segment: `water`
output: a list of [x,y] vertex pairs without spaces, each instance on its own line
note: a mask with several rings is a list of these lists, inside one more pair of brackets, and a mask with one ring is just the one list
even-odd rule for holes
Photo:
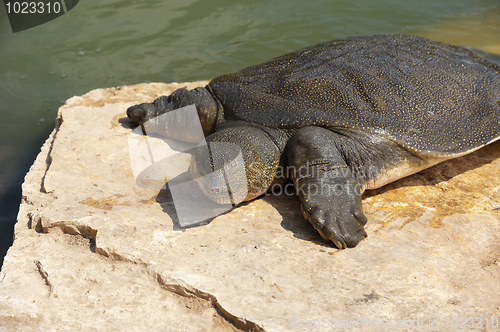
[[1,259],[12,241],[12,231],[21,198],[20,185],[41,146],[53,128],[57,109],[65,100],[74,95],[80,95],[97,88],[156,81],[169,82],[207,79],[251,65],[299,48],[332,39],[358,35],[389,33],[400,33],[418,35],[487,52],[500,54],[500,0],[365,0],[309,1],[295,0],[250,2],[229,0],[202,1],[188,0],[180,1],[82,0],[71,12],[49,23],[15,34],[10,29],[4,7],[0,6],[0,254]]

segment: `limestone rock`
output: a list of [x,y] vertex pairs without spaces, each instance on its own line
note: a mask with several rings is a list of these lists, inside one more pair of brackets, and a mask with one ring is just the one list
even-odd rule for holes
[[178,87],[204,85],[206,81],[182,84],[149,84],[97,90],[69,99],[59,111],[57,125],[25,179],[22,202],[15,230],[15,242],[6,257],[0,277],[0,330],[107,330],[224,331],[230,330],[283,331],[305,328],[309,330],[396,327],[446,330],[461,324],[475,330],[488,330],[500,325],[500,159],[500,141],[462,158],[449,161],[364,195],[363,207],[369,221],[367,228],[368,237],[354,249],[338,250],[323,240],[302,217],[297,198],[289,195],[266,196],[244,204],[213,219],[209,224],[185,229],[175,226],[175,211],[169,191],[139,188],[135,183],[130,164],[127,142],[132,129],[125,113],[127,107],[171,92]]

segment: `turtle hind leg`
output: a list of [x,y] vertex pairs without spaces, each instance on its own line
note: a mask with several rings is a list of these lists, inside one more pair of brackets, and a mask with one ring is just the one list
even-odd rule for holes
[[304,216],[318,231],[323,238],[332,242],[339,248],[355,247],[367,234],[364,229],[367,219],[362,211],[361,200],[361,194],[363,190],[364,182],[363,178],[356,177],[346,161],[342,149],[338,149],[346,138],[329,130],[318,127],[306,127],[297,131],[290,139],[286,147],[289,166],[294,184],[301,202],[301,206]]

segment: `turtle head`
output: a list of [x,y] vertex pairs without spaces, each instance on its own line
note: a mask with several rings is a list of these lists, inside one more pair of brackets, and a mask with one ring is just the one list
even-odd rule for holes
[[[217,119],[217,115],[222,112],[222,108],[207,89],[203,87],[198,87],[191,90],[184,88],[176,90],[169,96],[161,96],[151,103],[143,103],[138,105],[132,106],[127,109],[127,115],[135,124],[140,125],[152,120],[165,113],[194,104],[196,107],[203,131],[205,136],[212,134],[215,130]],[[179,123],[175,126],[169,126],[172,128],[166,128],[164,123],[154,121],[151,129],[154,133],[180,140],[184,140],[184,136],[189,135],[190,129],[190,124],[183,124]]]

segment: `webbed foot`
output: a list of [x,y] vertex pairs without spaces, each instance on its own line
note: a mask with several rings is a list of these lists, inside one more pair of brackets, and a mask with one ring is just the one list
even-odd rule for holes
[[[367,218],[363,213],[361,207],[361,200],[359,194],[350,191],[357,188],[350,188],[349,182],[342,185],[336,184],[332,186],[323,184],[321,189],[317,190],[311,187],[301,197],[301,206],[304,216],[313,226],[325,240],[331,241],[340,249],[344,249],[350,247],[355,247],[363,239],[367,237],[367,232],[363,229],[367,222]],[[330,186],[330,192],[324,192],[329,190]]]

